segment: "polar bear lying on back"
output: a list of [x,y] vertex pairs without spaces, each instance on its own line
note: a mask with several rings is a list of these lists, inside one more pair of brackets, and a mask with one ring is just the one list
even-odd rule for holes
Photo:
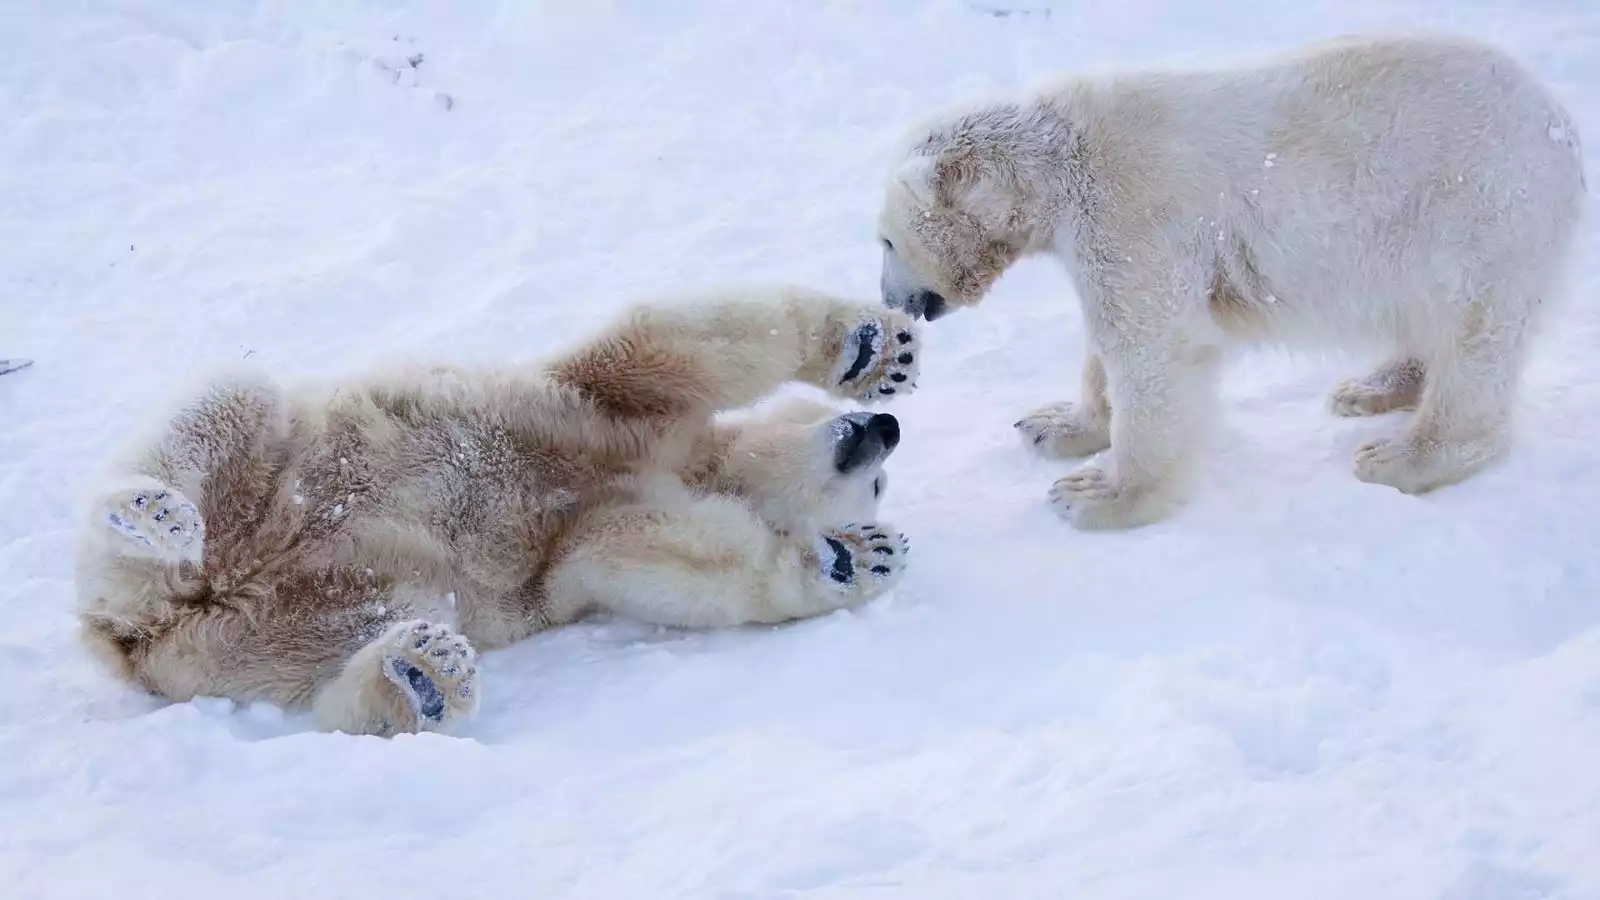
[[1080,401],[1044,406],[1017,423],[1025,442],[1047,457],[1086,456],[1110,448],[1108,467],[1089,464],[1057,482],[1050,498],[1059,512],[1083,528],[1124,528],[1163,518],[1184,502],[1194,455],[1212,418],[1214,372],[1230,345],[1254,343],[1385,352],[1389,360],[1370,375],[1337,387],[1332,406],[1344,416],[1417,408],[1403,433],[1362,446],[1354,460],[1357,478],[1417,493],[1463,479],[1503,455],[1530,327],[1557,294],[1586,193],[1577,134],[1569,114],[1522,66],[1495,50],[1460,38],[1346,37],[1248,65],[1191,71],[1142,71],[1070,79],[1039,93],[945,112],[915,130],[888,186],[880,219],[884,303],[930,319],[979,302],[1002,271],[1024,254],[1052,253],[1067,266],[1082,305],[1089,342]]
[[728,422],[712,414],[751,405],[793,380],[868,403],[913,390],[920,358],[914,323],[907,315],[796,289],[780,289],[752,298],[638,306],[604,334],[543,366],[385,374],[291,396],[255,376],[217,381],[117,460],[82,529],[76,570],[82,633],[122,677],[175,700],[208,695],[312,708],[320,728],[381,735],[443,728],[478,708],[474,655],[600,609],[684,628],[780,622],[857,605],[887,590],[902,572],[908,546],[900,533],[872,522],[887,480],[881,466],[900,440],[895,417],[795,400]]

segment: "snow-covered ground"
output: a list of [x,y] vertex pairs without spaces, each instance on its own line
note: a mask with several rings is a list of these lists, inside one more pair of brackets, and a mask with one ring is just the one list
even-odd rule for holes
[[1010,428],[1022,411],[1074,393],[1082,330],[1066,278],[1042,262],[1008,274],[986,305],[931,328],[921,391],[893,407],[905,427],[884,516],[911,535],[917,552],[901,589],[865,610],[781,628],[686,635],[608,621],[552,633],[484,659],[486,706],[463,735],[376,739],[314,733],[303,718],[214,700],[167,706],[95,670],[72,636],[72,500],[119,431],[203,366],[244,359],[289,374],[328,375],[399,355],[521,360],[568,339],[636,297],[732,280],[791,280],[875,298],[874,219],[888,140],[930,105],[1078,67],[1251,52],[1373,25],[1442,25],[1499,39],[1550,79],[1600,144],[1600,10],[1587,0],[1171,0],[680,0],[455,0],[6,1],[0,16],[0,354],[37,360],[0,382],[0,895],[10,900],[177,898],[1034,898],[1283,900],[1600,898],[1600,381],[1597,243],[1527,382],[1520,446],[1502,467],[1424,499],[1357,482],[1349,472],[1354,447],[1399,420],[1339,421],[1322,410],[1326,388],[1363,362],[1251,357],[1229,373],[1227,418],[1199,501],[1169,522],[1123,535],[1083,535],[1051,515],[1043,496],[1064,465],[1030,460]]

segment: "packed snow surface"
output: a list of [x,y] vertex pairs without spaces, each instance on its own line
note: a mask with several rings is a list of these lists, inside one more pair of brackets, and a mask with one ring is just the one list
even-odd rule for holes
[[36,363],[0,378],[0,894],[9,900],[180,898],[1096,898],[1467,900],[1600,897],[1600,371],[1594,230],[1574,292],[1553,319],[1527,379],[1516,454],[1473,481],[1419,499],[1354,480],[1353,449],[1403,419],[1337,420],[1323,409],[1330,384],[1374,361],[1248,356],[1228,371],[1226,415],[1198,500],[1178,517],[1135,533],[1084,535],[1053,516],[1043,498],[1067,465],[1030,459],[1010,428],[1023,411],[1075,394],[1083,331],[1067,278],[1050,263],[1027,263],[1005,277],[985,305],[931,327],[920,392],[892,406],[904,426],[883,517],[912,536],[913,561],[899,590],[864,609],[785,627],[677,634],[611,620],[565,629],[485,657],[483,714],[460,734],[383,739],[314,733],[305,717],[213,699],[173,705],[144,696],[95,668],[74,639],[70,574],[74,504],[90,473],[131,422],[208,367],[248,362],[290,377],[324,377],[400,357],[524,361],[574,338],[635,298],[738,280],[795,281],[871,299],[878,293],[874,220],[889,144],[911,117],[974,92],[1031,84],[1072,68],[1230,57],[1374,26],[1437,26],[1495,38],[1547,77],[1587,129],[1600,133],[1600,9],[1585,0],[1080,0],[781,0],[380,2],[376,0],[9,0],[0,19],[0,353]]

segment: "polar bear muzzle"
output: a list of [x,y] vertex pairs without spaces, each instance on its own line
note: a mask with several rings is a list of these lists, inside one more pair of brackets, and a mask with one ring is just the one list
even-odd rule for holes
[[838,472],[845,474],[880,463],[892,453],[901,438],[898,421],[893,415],[860,412],[841,416],[834,422],[834,467]]
[[880,288],[884,305],[892,309],[900,309],[915,319],[925,319],[931,321],[944,315],[950,308],[944,296],[924,286],[929,283],[917,275],[902,258],[892,243],[886,238],[881,240],[883,254],[880,281]]
[[947,302],[943,296],[935,292],[925,290],[916,293],[907,298],[904,305],[904,311],[916,319],[925,319],[930,322],[943,316],[948,310]]

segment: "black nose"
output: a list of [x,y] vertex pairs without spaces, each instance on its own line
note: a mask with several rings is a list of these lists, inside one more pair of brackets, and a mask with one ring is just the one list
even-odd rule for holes
[[933,321],[946,313],[948,308],[946,300],[939,293],[924,290],[911,295],[906,301],[904,308],[906,312],[914,318],[925,318],[929,321]]
[[849,473],[865,466],[879,463],[893,452],[900,440],[899,422],[893,415],[854,413],[836,420],[842,426],[835,439],[834,450],[834,466],[839,473]]
[[900,430],[897,419],[892,414],[875,414],[866,422],[866,429],[868,433],[877,435],[885,448],[891,450],[897,446],[900,440]]

